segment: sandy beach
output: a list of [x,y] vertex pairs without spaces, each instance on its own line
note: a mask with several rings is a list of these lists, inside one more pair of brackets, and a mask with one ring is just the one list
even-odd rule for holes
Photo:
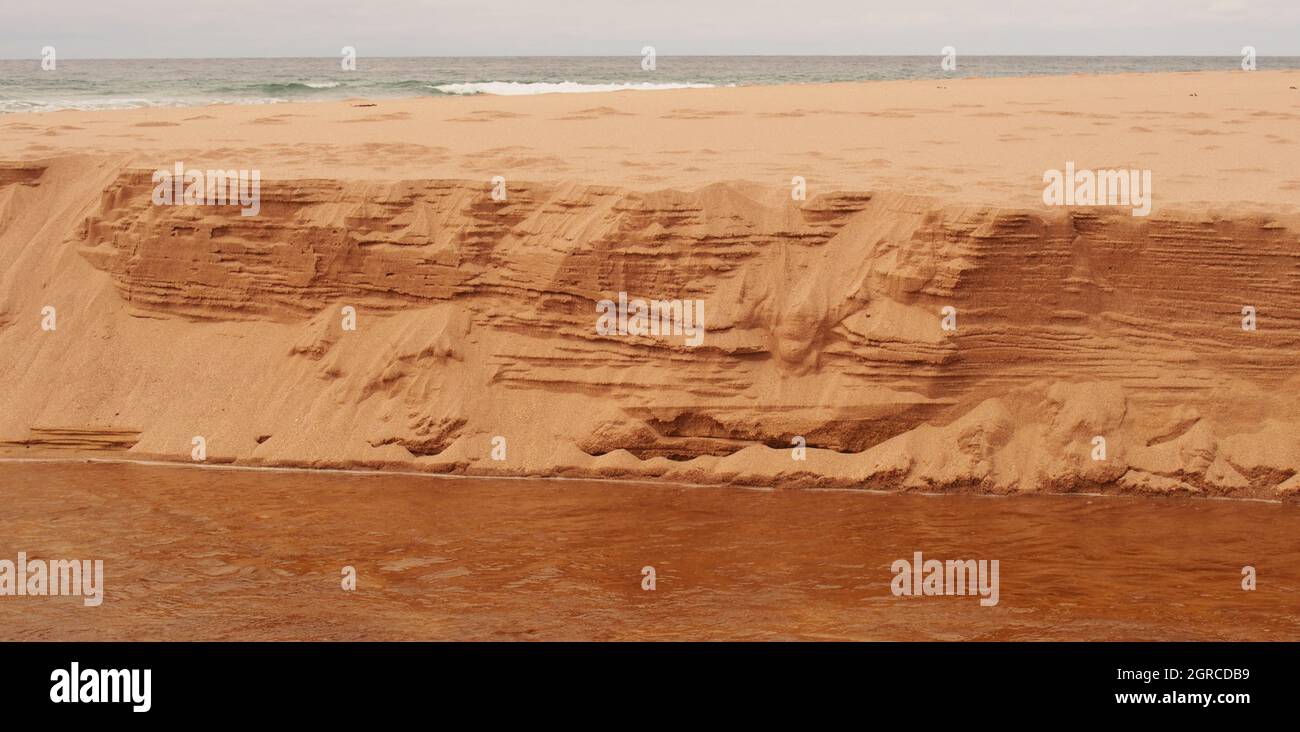
[[1300,182],[1294,125],[1300,98],[1300,71],[1232,72],[900,81],[504,97],[484,96],[145,109],[102,112],[65,111],[0,117],[0,159],[21,161],[44,160],[75,154],[111,156],[122,168],[168,168],[178,159],[197,166],[259,167],[267,179],[434,180],[486,181],[495,174],[516,180],[619,187],[641,191],[700,189],[713,184],[745,182],[786,192],[793,174],[808,178],[810,195],[860,191],[918,194],[941,201],[1039,207],[1042,172],[1073,159],[1080,167],[1149,167],[1158,172],[1159,202],[1167,206],[1244,205],[1274,213],[1296,206]]
[[[1000,493],[1063,491],[1150,493],[1287,499],[1300,491],[1300,390],[1293,364],[1300,344],[1300,71],[1264,71],[885,82],[502,97],[439,98],[2,115],[0,127],[0,455],[99,456],[190,461],[201,436],[205,461],[251,465],[385,468],[465,475],[656,479],[694,483]],[[708,330],[697,348],[673,338],[601,336],[594,327],[599,301],[619,297],[702,300]],[[1151,171],[1151,215],[1135,217],[1126,206],[1045,206],[1043,172],[1066,167]],[[155,171],[188,168],[259,171],[261,206],[251,217],[232,206],[154,206]],[[793,177],[806,181],[806,200],[791,199]],[[1257,316],[1257,329],[1243,329],[1244,307]]]

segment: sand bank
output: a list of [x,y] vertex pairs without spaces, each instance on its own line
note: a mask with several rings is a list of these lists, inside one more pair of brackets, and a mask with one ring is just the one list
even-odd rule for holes
[[[1243,72],[906,82],[90,112],[0,116],[0,405],[4,454],[56,453],[65,449],[188,461],[200,435],[209,461],[256,465],[399,468],[456,474],[668,479],[696,483],[937,490],[1178,492],[1275,498],[1295,493],[1300,462],[1295,354],[1300,346],[1300,134],[1300,72]],[[696,348],[679,339],[599,335],[596,303],[620,296],[704,301],[708,333]],[[1135,218],[1128,207],[1044,206],[1043,173],[1067,166],[1151,171],[1151,215]],[[153,205],[153,171],[175,166],[259,171],[261,204],[253,217],[234,207]],[[807,200],[791,200],[791,177],[806,179]],[[1257,330],[1242,330],[1244,306],[1256,308]],[[956,330],[941,328],[943,309],[954,308]],[[504,177],[505,201],[493,198],[493,177]]]

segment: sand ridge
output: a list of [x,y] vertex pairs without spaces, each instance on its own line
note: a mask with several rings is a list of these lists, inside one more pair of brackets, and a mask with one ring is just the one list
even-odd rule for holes
[[[4,116],[0,154],[0,310],[0,439],[7,454],[99,445],[143,458],[190,459],[192,437],[204,436],[211,462],[341,468],[398,468],[466,475],[535,475],[763,485],[997,492],[1086,491],[1287,497],[1300,488],[1293,357],[1300,340],[1296,120],[1300,107],[1294,71],[899,82],[576,95],[357,102]],[[697,349],[669,339],[599,337],[593,304],[622,292],[641,297],[696,298],[708,303],[708,335]],[[1040,202],[1042,172],[1066,164],[1151,169],[1155,183],[1152,216],[1134,218],[1125,207],[1049,208]],[[238,209],[151,205],[151,170],[175,164],[261,170],[261,213],[241,218]],[[808,179],[808,200],[790,201],[792,175]],[[1258,308],[1259,330],[1241,330],[1242,306]],[[509,199],[493,201],[489,179],[505,176]],[[40,311],[55,305],[59,328],[42,332]],[[942,308],[956,308],[956,331],[940,328]],[[357,330],[342,329],[343,307],[356,308]]]

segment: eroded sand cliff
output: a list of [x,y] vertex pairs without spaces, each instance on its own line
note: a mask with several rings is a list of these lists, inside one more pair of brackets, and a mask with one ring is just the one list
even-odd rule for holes
[[[396,468],[465,474],[635,478],[770,485],[1005,492],[1093,490],[1282,497],[1300,491],[1300,397],[1295,367],[1300,339],[1300,157],[1294,135],[1300,114],[1299,74],[1267,73],[1035,79],[618,94],[589,98],[414,100],[363,108],[341,104],[13,116],[0,121],[7,138],[0,174],[0,436],[6,454],[90,453],[189,460],[193,436],[205,437],[209,463]],[[1044,207],[1041,174],[1066,162],[1153,170],[1156,206],[1148,218],[1121,207]],[[260,214],[244,218],[235,207],[152,205],[152,171],[176,162],[263,170]],[[676,337],[606,337],[595,332],[596,302],[620,294],[705,301],[707,335],[697,348]],[[671,171],[633,172],[676,151],[694,151]],[[790,175],[809,177],[807,201],[790,200]],[[737,149],[697,147],[733,128]],[[489,176],[506,176],[508,199],[493,200]],[[1242,307],[1257,308],[1258,330],[1242,330]],[[798,129],[803,160],[779,148]],[[41,330],[43,307],[56,307],[57,330]],[[956,308],[956,331],[940,328],[942,308]],[[344,306],[356,308],[357,330],[342,329]],[[857,171],[868,153],[887,176]],[[806,440],[806,460],[791,459],[794,438]],[[505,437],[505,460],[492,459],[495,436]],[[283,143],[278,119],[304,139]],[[532,115],[533,136],[509,127]],[[849,140],[884,152],[849,153]]]

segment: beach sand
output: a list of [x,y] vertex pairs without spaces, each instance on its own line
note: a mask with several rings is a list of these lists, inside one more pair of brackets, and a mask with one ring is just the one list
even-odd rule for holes
[[[209,462],[496,475],[658,479],[684,482],[982,492],[1101,491],[1288,498],[1300,489],[1300,392],[1294,367],[1300,332],[1300,71],[918,81],[508,97],[474,97],[3,115],[0,129],[0,454],[187,460],[200,436]],[[597,301],[631,298],[704,300],[707,334],[697,348],[676,337],[608,337],[595,332]],[[1072,163],[1078,168],[1151,170],[1152,213],[1134,217],[1128,207],[1045,206],[1042,175]],[[152,171],[186,168],[259,171],[262,197],[256,217],[229,206],[153,206]],[[791,200],[792,177],[806,179],[807,200]],[[1242,330],[1243,307],[1256,308],[1257,330]],[[356,331],[343,330],[344,307],[356,308]],[[956,331],[940,327],[946,307],[956,309]],[[505,178],[506,200],[493,199],[493,177]]]

